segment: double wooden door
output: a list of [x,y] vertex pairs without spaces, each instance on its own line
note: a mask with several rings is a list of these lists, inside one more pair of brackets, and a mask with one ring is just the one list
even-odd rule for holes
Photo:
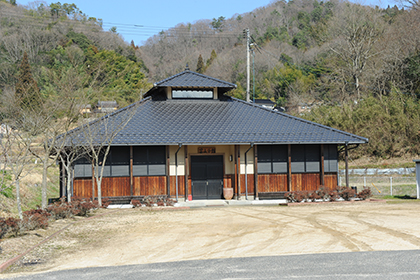
[[213,155],[209,156],[191,156],[191,168],[192,190],[192,195],[193,199],[219,199],[223,197],[223,155]]

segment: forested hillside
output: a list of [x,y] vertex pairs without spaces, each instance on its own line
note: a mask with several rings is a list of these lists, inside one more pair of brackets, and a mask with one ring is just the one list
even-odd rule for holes
[[10,1],[0,1],[0,84],[2,91],[13,90],[18,82],[19,66],[26,51],[28,58],[32,75],[36,82],[42,96],[47,98],[58,95],[60,91],[66,91],[70,94],[77,91],[83,91],[89,96],[88,101],[93,104],[98,100],[116,100],[122,105],[126,105],[140,98],[141,92],[145,92],[149,88],[145,76],[146,70],[141,60],[138,48],[129,45],[117,34],[113,32],[105,32],[101,26],[101,20],[86,15],[73,4],[60,4],[60,2],[46,6],[40,2],[34,2],[33,6],[28,9],[8,3]]
[[[370,138],[370,144],[356,150],[358,154],[383,158],[401,156],[407,154],[420,154],[420,108],[418,99],[420,92],[420,7],[418,1],[412,1],[402,8],[395,6],[384,9],[339,1],[296,0],[292,1],[277,1],[248,13],[225,18],[220,17],[209,20],[200,20],[192,24],[180,24],[151,38],[141,47],[142,57],[155,81],[182,70],[187,61],[192,69],[238,84],[238,89],[232,94],[239,98],[244,98],[246,82],[246,42],[243,36],[243,29],[250,28],[254,52],[255,88],[255,98],[268,98],[289,109],[289,113]],[[303,113],[296,112],[298,107],[311,108]]]
[[[369,138],[370,144],[356,150],[361,154],[385,158],[420,153],[420,106],[418,98],[420,91],[420,7],[415,0],[405,8],[391,7],[384,9],[334,0],[325,2],[313,0],[277,1],[248,13],[234,15],[230,18],[199,19],[192,23],[183,23],[150,38],[141,46],[127,43],[115,30],[104,31],[100,19],[86,15],[73,4],[54,3],[48,6],[38,2],[29,7],[17,6],[15,2],[2,0],[0,4],[0,87],[2,96],[15,92],[22,84],[24,71],[32,78],[41,98],[50,99],[64,95],[75,95],[93,105],[99,100],[116,100],[122,107],[141,98],[141,94],[148,90],[153,83],[183,70],[187,62],[192,70],[235,83],[239,86],[232,94],[239,98],[244,98],[246,81],[246,41],[243,35],[244,29],[249,28],[252,40],[254,77],[255,98],[269,98],[293,114]],[[26,52],[29,65],[25,70],[22,62]],[[299,107],[311,108],[300,114],[295,109]]]

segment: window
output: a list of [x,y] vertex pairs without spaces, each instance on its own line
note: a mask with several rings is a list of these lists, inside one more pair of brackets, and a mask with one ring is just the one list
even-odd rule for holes
[[165,146],[137,146],[133,148],[133,176],[159,176],[166,175],[166,168],[165,157],[166,153],[165,150]]
[[198,89],[194,90],[172,90],[172,98],[188,98],[207,99],[212,99],[213,97],[213,91],[211,90],[201,90]]
[[287,145],[262,145],[258,147],[258,173],[266,174],[275,173],[287,173],[287,160],[288,156]]
[[84,158],[79,158],[81,159],[76,160],[74,164],[74,177],[77,178],[91,178],[92,176],[92,167],[91,163],[88,159]]
[[335,145],[324,145],[324,172],[338,172],[338,161],[337,146]]
[[[130,154],[129,147],[111,147],[104,167],[103,168],[103,177],[119,177],[130,176],[129,172],[129,168]],[[82,158],[75,162],[74,170],[75,178],[92,177],[92,167],[91,163],[88,159]],[[103,156],[100,157],[100,163],[102,162]],[[103,167],[99,166],[99,170]]]
[[[263,174],[288,173],[288,149],[287,145],[258,145],[258,173]],[[320,145],[291,145],[291,169],[292,173],[317,173],[321,172],[321,158]],[[338,172],[338,166],[337,145],[324,145],[324,172]]]
[[[130,151],[128,146],[121,146],[123,147],[113,146],[110,150],[106,160],[103,172],[103,177],[125,177],[130,176],[129,171]],[[100,157],[100,163],[103,161]],[[100,165],[99,169],[100,171],[101,167]]]
[[315,173],[320,172],[320,145],[292,145],[291,162],[292,160],[291,169],[292,173]]

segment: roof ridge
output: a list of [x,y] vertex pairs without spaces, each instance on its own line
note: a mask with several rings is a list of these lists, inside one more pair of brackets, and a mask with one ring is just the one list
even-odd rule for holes
[[258,105],[254,103],[247,102],[243,100],[237,98],[231,97],[232,100],[239,102],[268,111],[272,113],[279,114],[285,117],[306,123],[310,124],[327,129],[333,131],[349,136],[355,137],[364,141],[368,142],[368,138],[367,138],[350,133],[334,128],[314,122],[301,118],[281,112],[277,111]]
[[184,70],[184,71],[174,75],[165,79],[160,81],[153,84],[154,86],[158,86],[158,85],[176,78],[184,74],[188,73],[199,76],[200,77],[216,81],[222,83],[227,84],[236,88],[237,86],[237,85],[223,80],[219,79],[206,75],[189,70]]

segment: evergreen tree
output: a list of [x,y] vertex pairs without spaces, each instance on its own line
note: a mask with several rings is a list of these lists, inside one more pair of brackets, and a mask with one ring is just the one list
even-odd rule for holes
[[215,58],[216,60],[217,55],[214,49],[213,49],[211,53],[210,57],[207,61],[206,64],[206,68],[207,68],[211,65],[214,60]]
[[20,102],[21,106],[28,106],[35,107],[40,104],[39,95],[39,89],[37,83],[34,79],[32,75],[31,68],[29,62],[28,57],[26,52],[24,52],[22,60],[20,66],[18,80],[16,86],[16,96]]
[[198,58],[197,67],[196,72],[201,73],[201,74],[204,73],[205,69],[205,67],[203,59],[201,55],[201,53]]

